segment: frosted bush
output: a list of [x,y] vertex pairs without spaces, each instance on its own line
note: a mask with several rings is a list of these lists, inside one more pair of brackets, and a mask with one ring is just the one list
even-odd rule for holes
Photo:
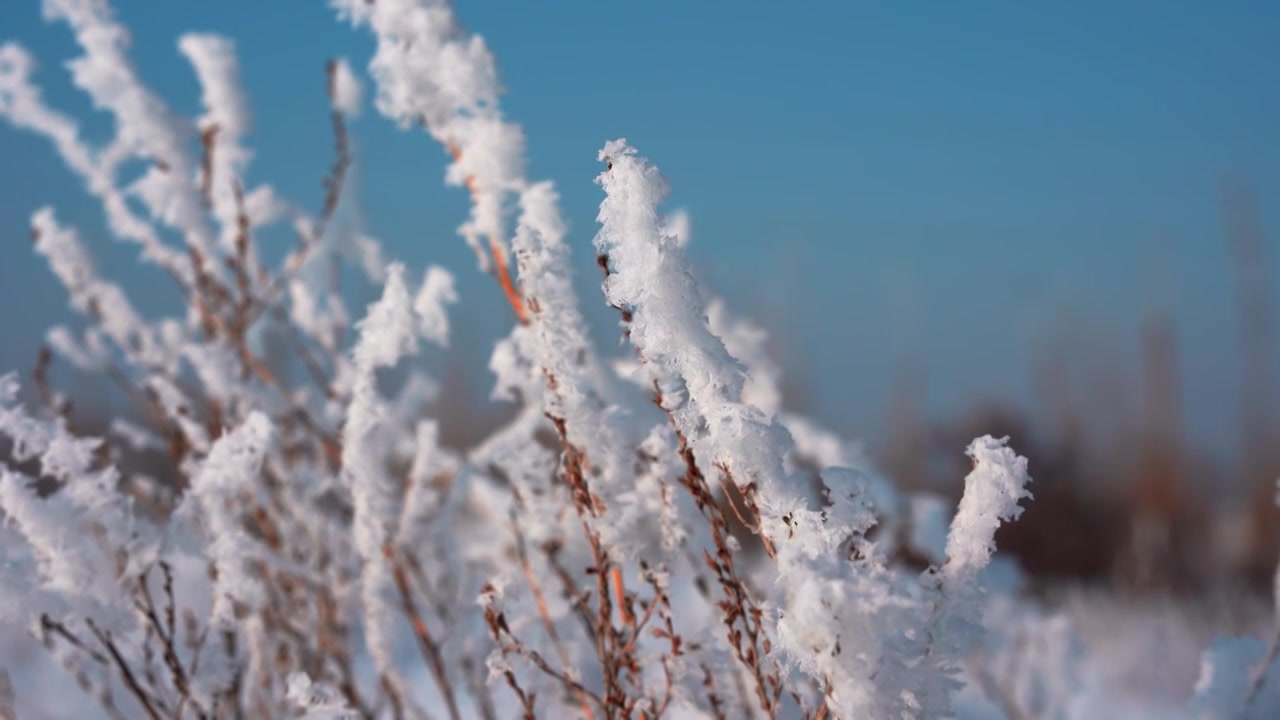
[[[84,321],[51,329],[25,405],[15,375],[0,377],[0,431],[11,450],[0,472],[3,555],[0,636],[6,660],[39,651],[65,672],[93,709],[70,711],[46,664],[11,661],[0,712],[34,717],[50,708],[87,716],[167,718],[927,718],[950,716],[1085,717],[1072,696],[1093,689],[1073,623],[987,588],[996,531],[1030,499],[1028,465],[1003,438],[980,437],[967,448],[974,465],[954,519],[938,497],[900,493],[854,443],[785,408],[779,369],[765,350],[766,335],[699,284],[688,259],[689,215],[660,210],[670,188],[657,168],[622,139],[603,146],[596,258],[571,254],[554,184],[526,177],[524,131],[501,114],[497,65],[484,40],[461,29],[450,3],[428,0],[334,0],[338,15],[373,34],[377,48],[364,73],[342,58],[326,67],[335,158],[316,211],[265,186],[244,187],[250,114],[232,41],[209,34],[184,35],[177,44],[200,86],[201,117],[181,119],[141,82],[128,58],[128,35],[102,0],[45,0],[45,16],[70,28],[83,54],[68,65],[75,85],[114,120],[114,134],[99,146],[82,137],[75,120],[44,102],[30,54],[16,43],[0,44],[0,118],[45,138],[101,206],[111,232],[176,283],[186,302],[176,315],[147,322],[121,287],[95,274],[89,247],[47,207],[33,211],[34,243]],[[472,212],[460,229],[517,318],[492,351],[493,395],[518,406],[508,422],[464,449],[440,442],[451,417],[426,412],[438,388],[419,341],[447,348],[460,301],[449,270],[408,271],[362,230],[346,179],[356,160],[346,124],[360,114],[367,80],[379,114],[402,125],[420,124],[450,159],[443,179],[469,192]],[[1211,647],[1188,711],[1198,718],[1269,712],[1275,703],[1274,650],[1250,638]],[[80,431],[76,410],[48,379],[55,362],[111,379],[131,406],[99,439]],[[599,268],[630,347],[618,357],[602,353],[589,335],[571,275]],[[382,292],[364,312],[352,313],[328,278],[345,261]],[[273,268],[257,245],[271,225],[291,228],[298,244]],[[921,573],[902,561],[906,552],[934,563]],[[135,461],[140,452],[157,462],[145,474]],[[129,181],[124,167],[146,167]]]

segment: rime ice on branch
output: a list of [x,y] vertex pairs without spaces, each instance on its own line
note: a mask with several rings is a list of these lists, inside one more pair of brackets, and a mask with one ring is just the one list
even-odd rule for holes
[[524,187],[524,138],[519,126],[504,121],[498,109],[499,88],[494,58],[481,37],[467,34],[457,22],[451,3],[443,0],[393,0],[371,3],[360,0],[334,0],[333,5],[356,26],[367,25],[377,37],[377,49],[369,67],[377,85],[376,106],[381,113],[405,126],[420,122],[438,142],[447,148],[455,160],[446,173],[449,183],[468,188],[473,204],[471,219],[459,230],[476,252],[482,269],[494,269],[518,312],[522,313],[507,268],[503,200]]
[[397,616],[389,543],[393,539],[398,519],[396,508],[402,497],[401,486],[386,469],[383,418],[385,410],[377,388],[377,370],[394,366],[402,357],[416,351],[417,325],[401,265],[389,267],[382,299],[370,306],[367,315],[357,326],[360,336],[354,351],[354,385],[343,434],[343,470],[350,483],[353,506],[353,532],[356,550],[361,559],[361,593],[367,647],[379,676],[402,698],[408,690],[394,657],[394,626]]
[[[798,587],[819,590],[813,581],[828,582],[828,594],[843,585],[830,570],[842,544],[868,529],[873,521],[866,509],[859,477],[854,473],[830,471],[824,474],[831,506],[821,512],[810,508],[798,481],[785,471],[785,457],[795,449],[788,432],[759,409],[741,401],[745,383],[743,367],[710,330],[704,305],[682,246],[667,233],[657,208],[667,194],[667,186],[656,168],[638,156],[624,140],[608,143],[599,155],[609,168],[597,178],[607,194],[598,214],[601,228],[594,242],[609,273],[603,289],[610,304],[621,309],[628,320],[628,336],[640,354],[662,402],[683,442],[692,450],[690,474],[716,474],[721,482],[734,482],[741,491],[768,551],[777,561],[778,612],[784,615],[793,611],[827,627],[817,635],[839,637],[840,611],[810,607],[811,596],[790,591]],[[827,701],[852,703],[866,691],[843,683],[835,689],[828,669],[812,662],[813,656],[829,652],[801,642],[782,644],[781,650],[825,689]],[[765,627],[744,627],[753,647],[738,650],[739,660],[753,669],[763,711],[773,716],[778,704],[768,696],[774,672],[758,667],[759,648],[769,648]],[[727,558],[719,571],[730,579],[735,574]],[[735,614],[725,619],[731,628]]]
[[669,191],[657,168],[638,156],[624,139],[608,143],[599,155],[610,167],[597,178],[607,194],[598,214],[601,227],[594,244],[607,261],[609,274],[603,287],[609,303],[630,312],[629,338],[640,353],[678,431],[684,436],[705,472],[720,472],[745,492],[747,500],[758,508],[761,534],[767,542],[778,544],[793,537],[805,553],[820,552],[820,546],[808,545],[811,530],[821,535],[823,522],[787,476],[783,458],[795,448],[787,431],[757,408],[740,401],[745,385],[745,370],[709,329],[706,310],[687,258],[676,239],[666,234],[657,208]]
[[[238,427],[215,441],[207,457],[193,478],[190,492],[183,504],[199,506],[198,516],[205,522],[211,559],[217,572],[211,621],[215,626],[223,629],[235,626],[236,603],[255,611],[262,604],[264,591],[261,580],[249,567],[254,556],[263,554],[254,550],[256,544],[246,533],[235,510],[239,496],[254,485],[271,445],[273,432],[270,422],[262,413],[254,412]],[[195,507],[179,509],[178,515],[196,516]]]
[[957,511],[952,521],[946,547],[946,561],[943,567],[945,583],[973,582],[979,570],[987,565],[995,548],[995,533],[1001,523],[1016,520],[1021,514],[1020,500],[1032,497],[1026,486],[1030,479],[1027,473],[1027,461],[1007,446],[1008,438],[997,439],[988,435],[975,439],[965,452],[973,461],[973,470],[965,479],[965,489]]

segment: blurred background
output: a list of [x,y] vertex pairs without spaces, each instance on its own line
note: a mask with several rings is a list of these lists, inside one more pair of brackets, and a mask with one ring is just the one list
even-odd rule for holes
[[[505,111],[527,131],[531,177],[554,179],[563,198],[585,308],[600,348],[622,354],[616,316],[601,300],[591,244],[599,200],[597,151],[604,141],[623,135],[664,170],[674,187],[670,207],[690,213],[692,254],[709,290],[769,332],[772,354],[785,371],[785,405],[859,440],[897,484],[957,497],[967,467],[962,448],[975,434],[1006,434],[1031,463],[1036,501],[999,540],[1037,579],[1193,592],[1231,580],[1263,591],[1275,571],[1280,526],[1273,500],[1280,471],[1280,141],[1280,5],[1264,2],[1077,3],[1061,7],[1008,3],[690,3],[661,0],[641,4],[459,0],[458,15],[494,49],[506,87]],[[114,0],[122,20],[134,30],[134,59],[142,76],[181,116],[199,115],[198,89],[175,44],[182,31],[208,31],[234,38],[254,119],[251,182],[267,181],[292,200],[318,209],[331,156],[324,65],[338,55],[363,69],[373,51],[370,38],[337,22],[324,3],[225,2],[202,4]],[[489,399],[488,351],[513,321],[508,306],[455,231],[468,212],[466,192],[443,185],[444,151],[419,130],[396,128],[369,104],[352,129],[360,206],[368,231],[411,268],[437,262],[456,273],[460,293],[441,409],[448,441],[461,445],[498,421],[508,409]],[[174,311],[169,285],[105,232],[102,214],[44,141],[0,123],[0,228],[12,248],[0,263],[0,371],[33,372],[47,327],[76,320],[64,292],[26,240],[30,214],[45,204],[81,231],[101,269],[155,317]],[[111,123],[72,88],[62,63],[77,54],[66,28],[42,23],[38,2],[13,0],[0,7],[0,40],[17,39],[37,56],[48,103],[82,119],[89,138],[107,138]],[[85,416],[108,416],[120,402],[104,383],[52,368]],[[373,297],[368,287],[353,289],[355,309]]]

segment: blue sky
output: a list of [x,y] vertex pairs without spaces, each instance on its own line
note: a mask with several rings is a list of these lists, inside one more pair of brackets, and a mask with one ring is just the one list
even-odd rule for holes
[[[608,139],[625,136],[663,169],[674,185],[672,205],[687,208],[694,222],[693,258],[715,291],[773,330],[795,402],[849,433],[879,438],[895,372],[908,357],[923,368],[929,408],[947,414],[979,397],[1032,398],[1029,360],[1070,326],[1069,363],[1132,366],[1139,317],[1161,304],[1178,320],[1190,427],[1207,447],[1228,447],[1237,405],[1237,360],[1230,266],[1222,235],[1217,191],[1224,174],[1241,174],[1253,182],[1271,243],[1272,277],[1280,277],[1280,184],[1280,5],[1265,2],[897,3],[829,2],[780,3],[458,0],[461,20],[489,41],[503,74],[506,113],[527,130],[532,177],[554,179],[564,197],[582,292],[605,348],[618,337],[601,302],[590,249],[598,200],[596,150]],[[330,154],[322,69],[325,59],[341,54],[362,69],[373,48],[368,35],[337,22],[322,2],[167,2],[116,0],[119,14],[134,32],[134,59],[144,76],[177,111],[198,114],[198,95],[175,41],[183,30],[212,31],[235,38],[254,115],[252,176],[316,207]],[[369,108],[354,126],[365,220],[391,253],[416,266],[435,261],[456,271],[463,299],[457,344],[476,349],[502,332],[509,317],[454,230],[466,213],[465,192],[442,187],[443,151],[420,131],[401,131]],[[27,217],[39,205],[52,204],[87,235],[105,268],[145,302],[160,281],[103,238],[101,215],[42,142],[0,123],[0,228],[15,248],[0,266],[0,302],[7,306],[0,368],[28,367],[44,326],[69,316],[64,295],[26,245]],[[0,8],[0,39],[20,40],[43,62],[39,78],[52,104],[84,116],[91,108],[70,87],[60,63],[75,52],[65,27],[43,25],[35,0],[13,0]],[[110,128],[100,118],[88,128],[100,138]]]

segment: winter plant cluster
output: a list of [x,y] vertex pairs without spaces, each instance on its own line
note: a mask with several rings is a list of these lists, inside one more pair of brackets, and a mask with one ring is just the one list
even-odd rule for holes
[[[456,297],[452,274],[436,266],[417,273],[385,258],[350,208],[347,120],[362,108],[362,80],[343,59],[328,65],[335,157],[318,212],[244,180],[253,154],[242,144],[249,124],[232,42],[212,35],[185,34],[178,44],[202,89],[203,116],[179,118],[139,78],[128,57],[129,37],[103,0],[44,0],[45,17],[70,29],[82,54],[67,64],[74,84],[114,120],[114,136],[91,145],[73,118],[44,102],[33,59],[18,43],[0,44],[0,118],[49,142],[103,209],[109,230],[182,292],[182,312],[147,322],[121,287],[98,275],[83,240],[48,207],[33,212],[30,237],[85,322],[51,330],[24,404],[16,374],[0,378],[0,432],[12,450],[0,470],[0,624],[30,636],[106,718],[802,718],[1073,717],[1084,684],[1070,624],[984,587],[997,529],[1029,499],[1027,463],[1000,438],[974,439],[963,499],[950,521],[934,499],[900,494],[849,442],[781,408],[777,371],[763,351],[764,335],[700,289],[686,255],[679,220],[659,210],[669,190],[657,168],[622,139],[604,143],[597,183],[603,191],[593,257],[571,255],[553,184],[525,177],[523,131],[501,114],[495,60],[481,37],[465,32],[444,0],[332,0],[338,17],[377,40],[368,68],[380,114],[406,128],[421,127],[449,156],[444,180],[469,192],[472,211],[459,230],[514,310],[515,324],[490,356],[495,395],[521,408],[507,424],[465,452],[443,447],[427,408],[436,388],[420,348],[447,344]],[[1273,703],[1265,644],[1247,637],[1211,647],[1187,717],[1232,717]],[[102,438],[82,435],[69,402],[47,380],[55,362],[110,380],[129,399],[138,422],[117,417]],[[588,335],[570,274],[598,270],[629,346],[621,358],[604,357]],[[0,716],[59,711],[70,699],[39,694],[27,661],[7,655]],[[353,316],[333,278],[344,263],[381,289],[381,298]],[[277,225],[297,239],[276,264],[264,260],[263,234]],[[267,361],[269,345],[287,348],[287,361]]]

